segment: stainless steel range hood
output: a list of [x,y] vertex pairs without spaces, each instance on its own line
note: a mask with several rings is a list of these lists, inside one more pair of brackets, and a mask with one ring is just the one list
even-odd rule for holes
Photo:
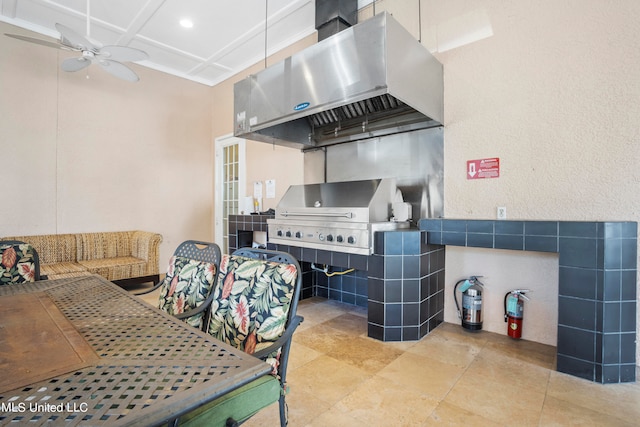
[[443,76],[442,65],[390,15],[384,12],[332,36],[235,84],[234,91],[235,136],[304,149],[437,126],[443,124]]

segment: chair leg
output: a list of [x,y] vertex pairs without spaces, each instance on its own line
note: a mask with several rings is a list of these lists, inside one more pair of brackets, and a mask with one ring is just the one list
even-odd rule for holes
[[288,424],[288,407],[287,407],[284,394],[282,394],[279,399],[280,424],[281,427],[286,427]]

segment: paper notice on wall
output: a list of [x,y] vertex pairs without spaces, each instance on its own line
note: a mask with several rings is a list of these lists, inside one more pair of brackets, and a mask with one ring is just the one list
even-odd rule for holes
[[255,182],[254,183],[254,196],[253,194],[254,199],[261,199],[263,194],[262,183],[261,181],[257,181]]
[[274,179],[270,179],[265,181],[266,187],[266,198],[270,199],[275,198],[275,181]]

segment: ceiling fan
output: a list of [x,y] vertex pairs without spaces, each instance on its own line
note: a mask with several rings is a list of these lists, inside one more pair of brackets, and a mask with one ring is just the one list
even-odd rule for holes
[[60,39],[55,42],[14,34],[4,34],[7,36],[21,40],[46,46],[70,51],[81,52],[81,56],[65,59],[60,66],[64,71],[73,72],[81,70],[94,63],[98,64],[102,69],[119,78],[128,81],[135,82],[140,79],[135,72],[122,62],[134,62],[148,59],[148,54],[141,50],[125,46],[113,45],[104,46],[100,43],[90,39],[90,16],[89,12],[91,0],[87,0],[87,37],[83,36],[63,24],[56,23],[55,27],[60,34]]

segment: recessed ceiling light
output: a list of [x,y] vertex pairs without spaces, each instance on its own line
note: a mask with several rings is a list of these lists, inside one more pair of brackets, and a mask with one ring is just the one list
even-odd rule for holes
[[185,28],[192,28],[194,24],[192,23],[194,22],[187,18],[184,18],[179,21],[180,25]]

